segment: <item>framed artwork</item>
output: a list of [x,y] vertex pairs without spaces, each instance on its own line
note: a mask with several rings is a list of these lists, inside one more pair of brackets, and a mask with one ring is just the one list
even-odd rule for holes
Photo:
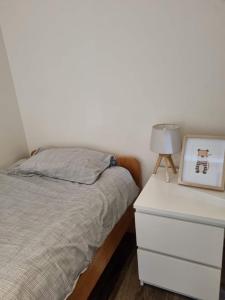
[[178,182],[180,184],[198,187],[224,191],[225,167],[225,137],[207,136],[188,135],[184,137],[179,171]]

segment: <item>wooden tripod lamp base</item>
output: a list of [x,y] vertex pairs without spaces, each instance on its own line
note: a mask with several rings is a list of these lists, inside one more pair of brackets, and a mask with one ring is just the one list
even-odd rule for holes
[[153,174],[156,174],[158,169],[159,168],[162,161],[163,160],[165,164],[166,172],[166,181],[169,182],[169,168],[171,167],[172,170],[175,175],[177,173],[176,168],[173,161],[172,156],[171,154],[159,154],[158,158],[156,162],[156,164],[153,171]]

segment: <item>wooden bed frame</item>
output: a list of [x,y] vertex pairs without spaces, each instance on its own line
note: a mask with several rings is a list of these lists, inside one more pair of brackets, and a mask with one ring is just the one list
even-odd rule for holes
[[[120,242],[126,232],[128,232],[132,226],[134,222],[134,216],[133,205],[130,205],[119,221],[114,227],[106,239],[103,244],[98,250],[87,270],[81,274],[78,280],[74,290],[67,300],[87,300],[89,296],[108,263]],[[123,167],[129,170],[137,185],[141,188],[141,169],[139,161],[133,157],[123,156],[118,156],[117,161],[118,165]]]
[[[134,226],[134,216],[133,203],[127,209],[121,218],[118,222],[114,227],[106,239],[103,244],[97,251],[91,263],[85,272],[81,274],[75,286],[75,288],[71,294],[67,299],[70,300],[87,300],[89,296],[94,288],[97,282],[107,265],[125,233],[131,231]],[[142,188],[141,170],[140,163],[136,158],[129,156],[117,156],[117,165],[121,166],[127,169],[131,174],[138,187]],[[31,156],[35,154],[37,150],[31,151]]]

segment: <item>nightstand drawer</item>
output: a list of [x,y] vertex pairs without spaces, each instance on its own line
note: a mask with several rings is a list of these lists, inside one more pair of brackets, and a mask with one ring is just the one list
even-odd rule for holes
[[194,223],[163,217],[136,212],[135,215],[137,242],[138,247],[139,247],[181,258],[221,268],[222,262],[222,256],[224,233],[224,229],[216,227]]
[[138,249],[138,257],[139,277],[141,281],[173,291],[199,299],[210,300],[219,300],[220,280],[221,271],[215,268],[205,266],[158,254]]

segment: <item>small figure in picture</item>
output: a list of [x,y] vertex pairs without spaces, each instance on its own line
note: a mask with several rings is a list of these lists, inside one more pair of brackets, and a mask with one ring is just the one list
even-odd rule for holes
[[208,160],[209,152],[208,148],[207,150],[202,149],[198,149],[197,152],[197,160],[195,168],[195,172],[198,173],[207,174],[207,172],[209,169],[209,164]]

